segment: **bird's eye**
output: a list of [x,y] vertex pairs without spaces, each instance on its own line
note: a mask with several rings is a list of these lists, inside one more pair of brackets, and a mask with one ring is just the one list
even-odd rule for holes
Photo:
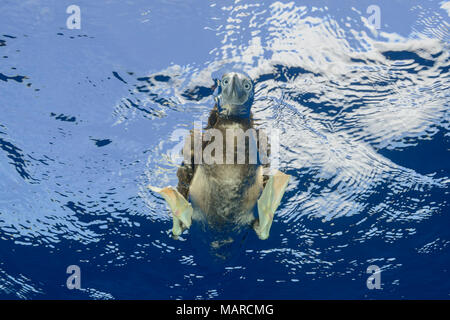
[[244,85],[244,89],[249,90],[250,90],[251,86],[247,81]]
[[222,79],[222,84],[224,85],[228,85],[229,82],[228,79],[224,79],[223,81]]

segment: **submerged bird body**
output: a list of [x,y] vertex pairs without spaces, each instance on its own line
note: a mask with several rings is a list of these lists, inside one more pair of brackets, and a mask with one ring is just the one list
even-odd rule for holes
[[[189,194],[194,211],[193,219],[203,221],[214,230],[227,230],[244,226],[249,225],[254,221],[255,217],[253,212],[257,201],[263,189],[263,168],[260,163],[249,164],[247,160],[244,164],[239,164],[235,163],[231,164],[206,164],[198,165],[190,185]],[[225,140],[226,138],[226,131],[238,131],[239,129],[246,131],[252,127],[249,121],[242,122],[219,119],[214,128],[220,130]],[[246,161],[249,157],[249,148],[245,147],[245,155]],[[236,147],[233,152],[235,160],[237,158]],[[224,149],[227,141],[223,141]],[[249,143],[256,143],[256,141],[252,141]]]

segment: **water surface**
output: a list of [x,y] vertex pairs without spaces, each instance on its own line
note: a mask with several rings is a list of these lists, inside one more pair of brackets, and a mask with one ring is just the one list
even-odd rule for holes
[[[371,24],[367,10],[372,1],[304,1],[300,2],[224,1],[76,1],[81,10],[81,29],[66,29],[67,2],[38,0],[32,1],[1,1],[0,10],[0,297],[11,299],[263,299],[450,298],[449,270],[450,253],[449,210],[449,2],[427,1],[377,1],[381,14],[379,30]],[[164,201],[146,188],[149,183],[156,186],[175,185],[177,164],[170,158],[179,141],[179,129],[190,129],[195,121],[204,121],[214,103],[214,81],[229,69],[246,71],[255,81],[256,96],[253,111],[261,126],[280,129],[280,167],[293,177],[274,220],[269,240],[261,241],[250,232],[235,259],[214,265],[188,231],[178,242],[170,237],[171,219]],[[81,269],[81,290],[66,289],[66,267],[77,264]],[[381,269],[381,290],[369,290],[366,285],[368,266],[375,265]]]

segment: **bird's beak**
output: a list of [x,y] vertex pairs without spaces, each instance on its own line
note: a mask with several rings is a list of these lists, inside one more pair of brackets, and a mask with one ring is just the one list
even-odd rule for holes
[[237,75],[233,75],[233,76],[231,80],[231,97],[237,100],[241,100],[241,99],[245,93],[243,89],[241,87]]

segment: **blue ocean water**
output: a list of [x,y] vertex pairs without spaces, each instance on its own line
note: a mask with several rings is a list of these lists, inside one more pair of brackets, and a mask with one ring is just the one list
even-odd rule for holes
[[[238,1],[184,1],[107,0],[101,1],[1,0],[0,13],[0,299],[407,299],[450,298],[449,159],[449,24],[450,2],[441,1]],[[170,237],[172,222],[165,202],[146,188],[148,184],[160,186],[175,185],[177,165],[172,158],[180,130],[192,128],[194,121],[204,121],[214,103],[214,81],[228,70],[243,70],[255,80],[254,117],[264,126],[280,129],[280,168],[293,177],[272,225],[270,239],[261,242],[251,231],[233,254],[233,258],[217,264],[190,230],[177,241]],[[80,267],[81,289],[67,289],[67,267],[73,265]],[[80,29],[69,29],[66,22],[71,15],[70,4],[80,7]],[[367,267],[378,266],[381,288],[369,289]]]

